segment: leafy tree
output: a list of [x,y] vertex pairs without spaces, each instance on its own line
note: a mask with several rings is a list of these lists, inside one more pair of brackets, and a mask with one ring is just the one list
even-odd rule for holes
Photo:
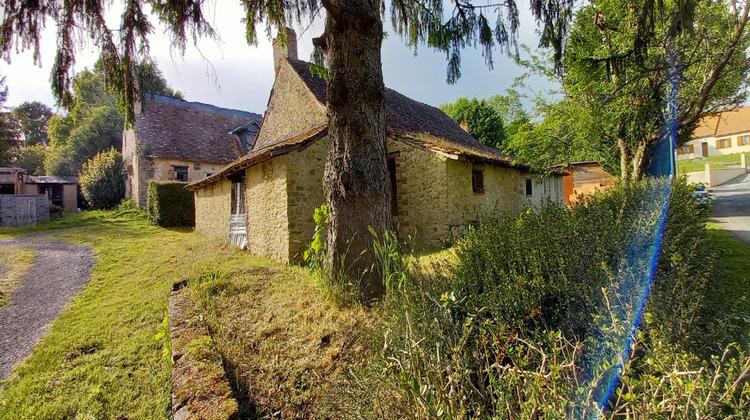
[[44,175],[46,174],[44,165],[47,149],[44,144],[38,143],[36,144],[16,149],[14,153],[17,159],[14,163],[15,166],[26,169],[30,174],[39,175]]
[[[107,89],[101,62],[97,62],[93,71],[86,69],[75,76],[73,83],[73,96],[76,101],[66,116],[54,115],[50,120],[48,132],[51,140],[49,152],[45,160],[46,171],[51,175],[75,175],[80,169],[82,164],[100,151],[113,147],[120,151],[125,112],[118,105],[118,97]],[[158,94],[182,98],[182,94],[171,89],[155,64],[149,61],[144,61],[137,66],[137,72],[141,85],[150,93]],[[148,98],[144,98],[144,108],[147,108]]]
[[[384,88],[381,66],[384,1],[358,0],[267,0],[263,1],[244,1],[247,40],[251,43],[257,42],[257,25],[264,21],[268,34],[273,27],[281,31],[281,41],[285,41],[283,28],[293,21],[299,22],[312,20],[323,8],[327,14],[324,33],[314,41],[317,61],[327,66],[328,83],[327,104],[329,119],[329,152],[324,178],[324,187],[330,212],[331,228],[328,237],[329,267],[343,267],[348,276],[362,280],[364,299],[383,293],[383,286],[371,269],[375,261],[369,227],[379,234],[392,228],[390,213],[390,188],[387,174]],[[34,48],[38,53],[41,31],[45,18],[53,19],[58,25],[58,46],[52,80],[53,90],[63,106],[73,105],[71,68],[79,41],[85,36],[101,47],[102,68],[109,86],[117,90],[120,100],[128,109],[126,121],[133,122],[133,106],[141,95],[135,80],[134,66],[148,50],[148,36],[154,29],[143,9],[144,0],[131,0],[126,3],[117,37],[104,19],[104,1],[71,0],[60,5],[43,2],[12,2],[6,5],[4,17],[0,23],[0,43],[6,61],[16,46]],[[519,11],[514,0],[496,4],[479,4],[466,0],[456,0],[450,3],[451,10],[445,10],[443,1],[393,0],[390,15],[395,30],[413,48],[422,43],[445,53],[448,59],[448,81],[453,82],[460,76],[461,48],[480,45],[487,65],[492,66],[492,48],[498,46],[509,53],[516,44]],[[200,36],[216,37],[216,32],[205,18],[202,0],[176,1],[148,2],[157,18],[170,28],[173,44],[184,51],[189,39],[195,42]],[[554,47],[559,62],[562,56],[562,45],[572,8],[572,0],[531,0],[531,10],[536,19],[542,22],[541,44]],[[83,23],[91,30],[84,33],[77,28]]]
[[13,118],[12,113],[3,111],[2,110],[7,99],[8,92],[8,88],[5,84],[6,79],[4,76],[0,78],[0,166],[8,166],[14,163],[17,149],[20,145],[20,130],[17,121]]
[[[664,147],[669,141],[686,142],[702,116],[715,111],[736,106],[745,100],[750,66],[746,52],[750,43],[750,33],[747,29],[749,2],[672,2],[604,0],[585,7],[578,12],[566,45],[562,79],[566,99],[563,106],[579,110],[575,115],[567,115],[567,126],[575,128],[601,156],[619,164],[618,170],[624,179],[640,179],[647,167],[664,166],[670,156]],[[552,119],[558,119],[561,114],[557,113]]]
[[101,151],[110,148],[121,149],[123,118],[118,112],[116,95],[107,91],[103,75],[85,69],[76,75],[73,84],[75,103],[66,116],[53,115],[49,123],[50,148],[45,160],[46,172],[51,175],[75,175],[86,161]]
[[502,118],[497,110],[484,99],[479,100],[475,98],[469,99],[461,96],[456,102],[442,105],[439,108],[455,121],[459,123],[468,123],[468,132],[481,143],[499,149],[501,149],[507,138]]
[[14,109],[13,114],[16,119],[20,124],[21,129],[24,136],[24,140],[26,147],[37,144],[48,145],[48,137],[47,133],[49,120],[53,114],[52,109],[46,105],[37,101],[32,102],[25,102]]
[[521,96],[517,89],[512,88],[508,88],[505,95],[493,95],[486,100],[498,113],[504,123],[506,136],[509,139],[513,138],[519,131],[529,130],[531,122],[531,117],[524,107],[521,101]]
[[155,62],[148,60],[144,60],[136,66],[136,76],[138,80],[138,86],[145,95],[144,99],[148,100],[148,93],[168,96],[180,99],[184,99],[183,93],[179,91],[176,91],[169,86],[161,71],[158,67]]
[[81,188],[85,198],[94,209],[111,209],[116,207],[124,197],[125,187],[122,175],[123,165],[123,161],[121,153],[114,149],[114,147],[110,147],[110,149],[97,153],[93,158],[86,161],[78,175]]

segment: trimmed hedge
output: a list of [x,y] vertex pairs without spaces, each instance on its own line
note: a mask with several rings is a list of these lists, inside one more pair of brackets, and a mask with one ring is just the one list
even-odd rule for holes
[[195,216],[194,196],[192,192],[184,188],[187,183],[175,181],[156,181],[152,180],[149,182],[147,206],[150,220],[152,224],[164,227],[189,226],[194,226]]

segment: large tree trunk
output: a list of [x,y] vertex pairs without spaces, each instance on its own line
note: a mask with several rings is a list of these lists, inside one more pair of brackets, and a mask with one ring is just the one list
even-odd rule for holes
[[329,0],[323,2],[328,12],[324,37],[328,63],[328,80],[327,101],[330,142],[324,177],[324,188],[330,212],[330,230],[328,235],[329,271],[333,281],[348,280],[359,281],[362,298],[367,301],[384,294],[384,286],[374,266],[373,240],[369,227],[380,233],[391,228],[390,211],[390,189],[388,181],[385,123],[385,104],[381,60],[381,47],[383,30],[378,1],[368,0]]

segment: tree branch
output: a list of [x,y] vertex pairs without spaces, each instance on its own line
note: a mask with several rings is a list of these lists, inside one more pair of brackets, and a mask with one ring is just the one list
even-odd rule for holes
[[723,71],[733,56],[741,39],[745,34],[745,28],[747,24],[750,10],[750,1],[747,1],[742,12],[742,17],[738,22],[731,40],[726,51],[705,81],[695,100],[694,100],[680,119],[679,128],[687,127],[697,122],[701,117],[712,90],[714,86],[718,81],[721,76]]

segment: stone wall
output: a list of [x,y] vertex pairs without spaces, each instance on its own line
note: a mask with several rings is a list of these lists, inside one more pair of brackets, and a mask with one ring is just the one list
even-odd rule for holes
[[232,183],[227,178],[196,190],[195,191],[195,213],[196,221],[195,230],[207,236],[219,239],[224,242],[228,242],[229,237],[231,206],[231,189]]
[[328,122],[323,108],[304,83],[286,61],[282,60],[265,115],[262,128],[256,140],[254,148],[258,149],[307,131]]
[[[449,181],[448,185],[449,195],[449,202],[452,209],[449,222],[452,235],[460,234],[468,223],[479,220],[484,217],[497,214],[510,215],[516,215],[527,206],[525,194],[525,178],[521,176],[521,172],[516,169],[479,164],[464,160],[449,160],[447,165]],[[472,184],[472,170],[478,170],[483,172],[484,183],[484,193],[475,193]]]
[[448,205],[448,186],[446,166],[447,158],[425,149],[412,146],[401,142],[389,140],[388,145],[388,153],[398,153],[395,159],[396,163],[396,188],[398,213],[397,220],[399,238],[409,242],[408,246],[412,246],[418,249],[433,249],[440,248],[449,235],[449,222],[452,210]]
[[292,152],[288,155],[288,172],[287,187],[289,192],[288,205],[289,231],[289,254],[292,261],[300,261],[304,252],[313,238],[315,228],[313,219],[314,209],[325,203],[325,198],[322,182],[327,153],[328,137],[324,137],[300,152]]
[[36,194],[32,195],[0,195],[0,224],[4,227],[13,227],[35,225],[35,224],[45,222],[50,220],[49,204],[48,196],[41,194]]
[[[544,177],[514,168],[510,168],[474,163],[464,160],[447,160],[449,203],[451,209],[449,222],[451,235],[456,235],[461,233],[468,223],[479,220],[484,217],[497,215],[514,216],[532,206],[539,208],[548,199],[558,203],[562,203],[562,176],[554,176]],[[472,186],[472,170],[478,170],[483,172],[484,184],[484,193],[475,193]],[[532,195],[526,195],[526,180],[532,180]]]
[[[282,262],[290,262],[290,256],[287,181],[287,156],[280,156],[249,168],[245,171],[245,207],[247,215],[248,244],[247,248],[253,254],[267,257]],[[227,195],[228,201],[231,195]]]

